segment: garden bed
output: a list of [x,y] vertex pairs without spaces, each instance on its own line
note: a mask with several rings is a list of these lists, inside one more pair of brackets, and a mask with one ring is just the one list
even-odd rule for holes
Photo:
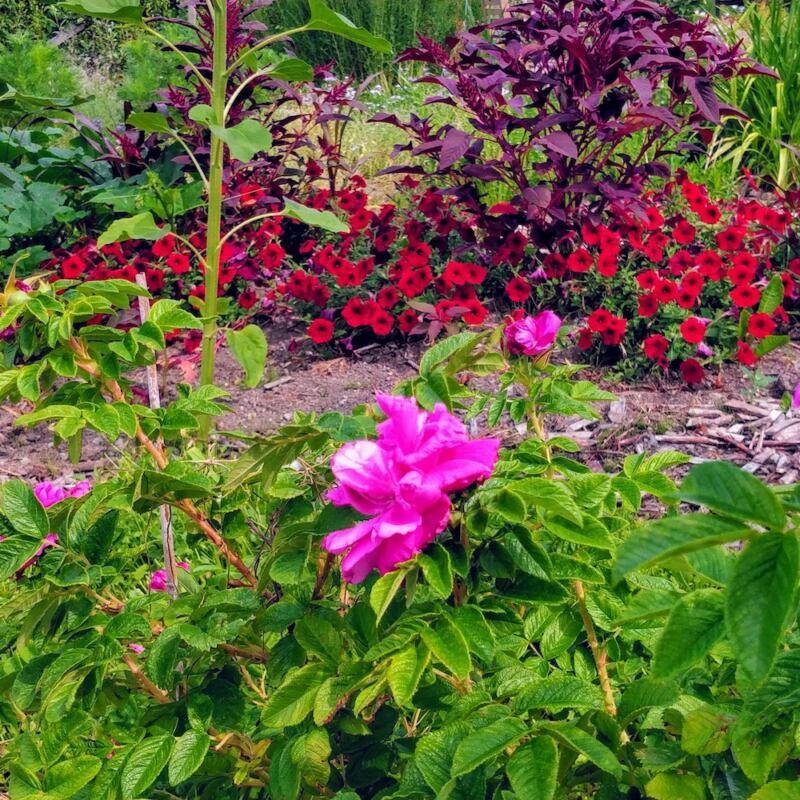
[[[568,435],[582,444],[581,460],[596,469],[617,468],[627,454],[671,449],[685,452],[697,460],[723,459],[739,464],[766,480],[789,484],[800,478],[800,419],[793,422],[781,409],[781,396],[800,382],[800,345],[795,342],[788,348],[769,354],[762,363],[761,372],[770,379],[766,388],[755,389],[738,367],[727,367],[702,387],[690,388],[678,380],[620,385],[599,371],[589,375],[620,399],[599,406],[603,418],[593,421],[556,417],[551,433]],[[268,374],[258,389],[240,388],[241,369],[227,349],[220,351],[217,384],[230,392],[231,412],[220,420],[220,430],[270,434],[290,420],[294,411],[350,413],[356,406],[374,401],[375,394],[414,376],[424,347],[421,342],[368,347],[344,357],[327,360],[306,348],[292,349],[293,333],[277,326],[267,330],[270,347]],[[52,479],[74,472],[83,476],[110,464],[113,452],[95,432],[87,432],[82,459],[75,467],[69,464],[64,446],[56,451],[45,428],[21,429],[13,426],[15,409],[6,406],[0,416],[0,479],[17,478],[32,480]],[[522,434],[510,425],[501,433],[509,445],[519,441]]]

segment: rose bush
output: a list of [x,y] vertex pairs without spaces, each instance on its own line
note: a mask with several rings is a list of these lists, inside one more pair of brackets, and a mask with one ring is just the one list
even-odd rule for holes
[[[594,403],[611,397],[575,377],[578,368],[547,363],[557,323],[551,316],[520,320],[527,356],[502,331],[463,333],[439,342],[422,357],[418,376],[351,416],[297,414],[284,429],[268,437],[247,437],[245,449],[210,457],[190,439],[199,429],[198,416],[224,414],[218,388],[183,389],[161,410],[139,405],[131,387],[135,371],[159,359],[165,332],[197,321],[166,299],[154,305],[151,320],[126,331],[80,323],[98,313],[118,313],[141,290],[126,280],[71,285],[54,295],[44,283],[2,314],[41,346],[0,375],[3,399],[30,403],[18,425],[51,425],[57,442],[75,441],[88,426],[125,450],[116,470],[97,476],[90,492],[39,488],[14,480],[0,486],[0,685],[1,766],[12,800],[33,797],[122,800],[168,793],[179,797],[367,800],[371,798],[504,797],[544,798],[713,796],[736,780],[741,796],[761,800],[790,795],[796,785],[798,534],[797,486],[774,491],[727,463],[695,465],[679,486],[665,472],[688,461],[674,452],[630,456],[610,472],[593,472],[581,462],[577,443],[547,434],[548,414],[595,415]],[[499,451],[495,440],[467,436],[460,417],[494,428],[509,419],[528,432]],[[168,594],[159,508],[170,507],[178,597]],[[471,378],[495,374],[500,389],[488,393]],[[341,562],[328,551],[353,548]],[[652,522],[657,503],[669,513]],[[58,537],[41,553],[44,536]]]

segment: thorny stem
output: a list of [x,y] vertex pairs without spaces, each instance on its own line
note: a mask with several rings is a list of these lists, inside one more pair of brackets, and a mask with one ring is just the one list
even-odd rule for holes
[[580,580],[576,580],[574,586],[579,612],[582,618],[588,641],[594,658],[604,700],[605,710],[612,716],[617,716],[617,709],[607,667],[607,653],[600,645],[594,625],[586,605],[586,597],[583,584]]
[[335,557],[333,553],[327,553],[324,560],[320,559],[316,580],[312,596],[313,601],[321,598],[323,588],[325,583],[334,563]]
[[[190,499],[177,500],[175,505],[190,517],[201,530],[224,555],[228,561],[245,579],[252,588],[256,589],[258,585],[257,579],[238,554],[232,549]],[[97,366],[90,358],[80,341],[73,336],[68,344],[78,357],[78,366],[101,384],[116,402],[128,402],[121,388],[116,381],[105,378]],[[135,435],[141,446],[146,450],[161,471],[168,466],[169,462],[162,449],[156,445],[142,429],[137,419]]]

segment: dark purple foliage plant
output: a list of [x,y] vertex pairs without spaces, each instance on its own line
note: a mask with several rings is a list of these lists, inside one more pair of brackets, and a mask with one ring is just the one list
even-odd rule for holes
[[[622,210],[641,212],[642,197],[654,179],[669,176],[668,155],[702,144],[704,128],[737,111],[718,102],[714,82],[764,69],[745,58],[740,46],[731,47],[715,34],[708,19],[688,21],[650,0],[538,0],[512,6],[504,19],[463,31],[441,44],[421,37],[419,47],[404,52],[400,60],[427,64],[428,74],[420,79],[440,89],[426,101],[454,106],[466,114],[471,127],[433,126],[430,119],[413,116],[405,122],[390,114],[378,114],[373,120],[397,125],[410,135],[410,143],[396,147],[395,157],[405,154],[407,163],[391,167],[389,171],[432,176],[474,213],[496,262],[508,234],[521,228],[538,248],[555,249],[585,221],[597,222]],[[498,195],[489,184],[505,184],[501,193],[509,202],[493,202],[485,197]]]

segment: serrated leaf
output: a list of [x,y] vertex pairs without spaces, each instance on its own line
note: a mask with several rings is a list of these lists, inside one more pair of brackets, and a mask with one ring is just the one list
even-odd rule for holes
[[208,751],[211,742],[210,738],[205,732],[189,730],[176,741],[169,762],[168,774],[170,782],[174,787],[184,782],[196,772],[202,764]]
[[624,724],[642,712],[651,708],[667,706],[673,703],[678,697],[678,685],[670,681],[656,680],[644,678],[632,682],[624,690],[618,706],[618,713],[620,721]]
[[519,713],[529,710],[536,709],[551,711],[560,711],[567,708],[584,709],[602,709],[602,696],[598,687],[572,675],[562,674],[554,674],[537,681],[521,690],[514,700],[514,708]]
[[44,537],[49,533],[50,529],[47,512],[37,498],[32,488],[21,480],[14,479],[2,484],[2,511],[14,529],[23,534]]
[[199,318],[182,308],[179,301],[168,299],[162,299],[154,303],[150,310],[148,321],[156,325],[162,332],[167,333],[177,329],[192,329],[197,330],[202,329],[202,323]]
[[622,766],[612,751],[590,734],[570,723],[550,723],[542,728],[550,734],[591,761],[602,770],[609,773],[619,779],[623,771]]
[[795,534],[768,533],[753,539],[738,558],[728,586],[725,616],[728,636],[741,666],[751,679],[758,682],[764,678],[772,667],[790,616],[796,613],[796,592],[798,577],[798,542]]
[[448,619],[444,619],[434,628],[427,628],[422,631],[422,639],[433,655],[438,660],[454,675],[461,680],[465,679],[469,674],[471,669],[471,662],[467,643],[461,631]]
[[800,800],[800,782],[796,781],[782,780],[777,781],[773,781],[763,786],[752,795],[748,800]]
[[62,8],[73,13],[85,15],[101,19],[133,24],[140,24],[143,16],[143,10],[138,0],[73,0],[61,4]]
[[373,586],[370,595],[370,605],[376,616],[375,624],[377,626],[389,607],[392,601],[400,588],[405,577],[405,572],[401,570],[397,570],[386,574],[379,578]]
[[448,551],[436,541],[426,548],[419,561],[426,581],[440,597],[447,598],[452,594],[454,577],[451,559]]
[[738,520],[754,522],[769,528],[781,530],[786,526],[786,514],[775,494],[764,484],[752,475],[726,461],[715,461],[697,465],[690,471],[680,488],[680,499],[685,502],[694,503]]
[[271,695],[262,711],[261,718],[263,725],[272,728],[283,728],[298,724],[304,720],[313,709],[317,691],[330,675],[329,668],[317,664],[309,664],[295,672]]
[[128,116],[127,123],[131,126],[139,129],[146,133],[164,133],[168,134],[172,132],[169,121],[161,114],[157,112],[134,112]]
[[495,721],[466,736],[459,744],[453,757],[451,776],[456,777],[467,774],[487,762],[495,759],[508,747],[513,745],[528,732],[529,728],[522,720],[515,717],[507,717]]
[[674,606],[655,648],[653,666],[653,676],[666,678],[674,676],[693,665],[705,656],[724,632],[724,608],[725,602],[723,593],[712,589],[702,589],[682,597]]
[[646,788],[648,797],[654,800],[707,800],[706,785],[705,780],[697,775],[668,773],[661,773],[648,782]]
[[671,558],[705,548],[754,536],[756,532],[742,523],[710,515],[698,513],[660,519],[634,531],[630,537],[619,546],[612,576],[616,582],[629,573],[645,569]]
[[684,720],[681,733],[681,746],[687,752],[693,755],[708,755],[721,753],[727,750],[730,745],[731,731],[737,717],[706,704],[690,711]]
[[430,653],[427,647],[411,645],[393,656],[390,661],[387,673],[387,679],[393,695],[397,703],[402,706],[409,706],[418,686],[423,673],[430,659]]
[[145,796],[145,792],[155,781],[168,762],[174,746],[174,739],[169,734],[147,738],[134,747],[127,759],[121,775],[121,783],[123,800],[131,800]]
[[506,766],[506,773],[517,797],[527,800],[552,800],[556,794],[558,769],[558,753],[556,745],[551,737],[540,736],[522,745],[513,753]]
[[48,772],[43,785],[44,793],[38,800],[68,800],[74,797],[86,786],[91,782],[101,769],[103,763],[100,759],[90,755],[83,755],[78,757],[61,761],[53,766]]
[[268,150],[272,145],[272,138],[269,129],[255,119],[249,118],[233,126],[224,128],[211,124],[210,129],[228,146],[232,159],[243,162],[251,161],[256,153]]

